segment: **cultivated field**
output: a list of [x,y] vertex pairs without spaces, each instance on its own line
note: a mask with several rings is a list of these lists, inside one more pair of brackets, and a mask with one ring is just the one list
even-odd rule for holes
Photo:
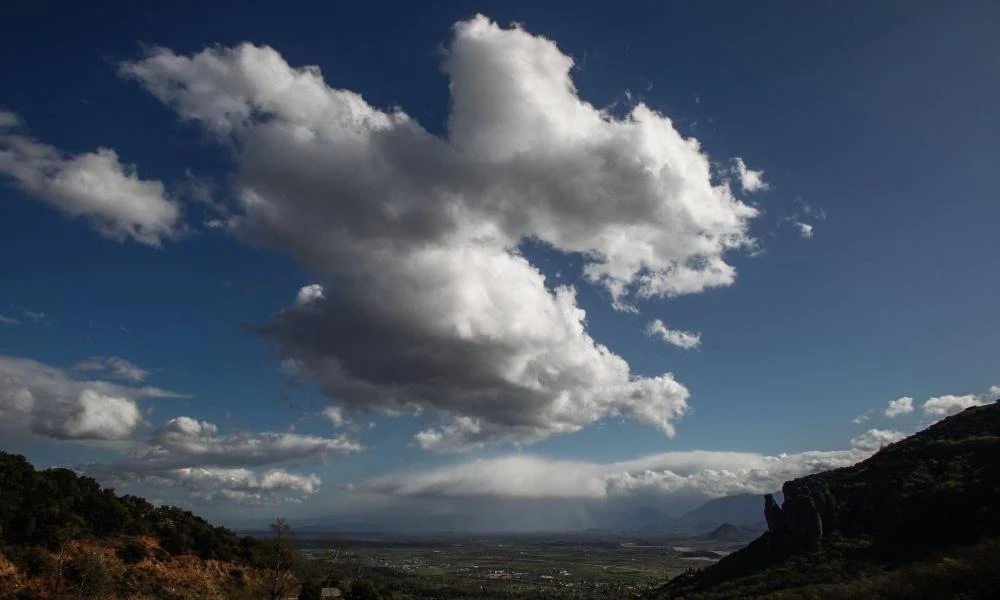
[[[669,578],[689,569],[710,564],[721,556],[738,548],[743,544],[694,538],[673,538],[654,535],[584,534],[533,534],[529,535],[485,535],[357,536],[339,540],[350,549],[339,559],[345,568],[372,577],[399,597],[503,597],[512,596],[573,597],[630,597],[663,583]],[[319,562],[328,556],[329,537],[299,537],[305,552]]]

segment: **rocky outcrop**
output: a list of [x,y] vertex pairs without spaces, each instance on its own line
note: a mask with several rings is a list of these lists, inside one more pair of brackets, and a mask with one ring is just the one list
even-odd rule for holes
[[770,532],[775,540],[782,542],[798,542],[813,545],[823,534],[825,521],[831,523],[835,514],[835,498],[819,481],[800,482],[790,482],[783,487],[784,503],[779,507],[772,494],[765,495],[764,515]]
[[[795,479],[781,487],[785,498],[764,496],[764,511],[769,530],[750,544],[700,571],[675,578],[660,592],[663,598],[747,598],[777,595],[788,598],[829,597],[953,597],[1000,598],[995,552],[1000,546],[1000,460],[1000,405],[992,404],[967,409],[881,450],[861,463]],[[859,574],[867,583],[857,585],[852,574]],[[969,591],[984,581],[981,593]]]
[[782,510],[785,524],[788,534],[792,539],[812,544],[822,536],[823,528],[822,519],[812,497],[804,494],[791,496],[786,498]]
[[784,518],[781,507],[777,503],[774,498],[773,494],[767,494],[764,496],[765,500],[764,514],[768,529],[772,533],[776,535],[780,535],[784,534]]

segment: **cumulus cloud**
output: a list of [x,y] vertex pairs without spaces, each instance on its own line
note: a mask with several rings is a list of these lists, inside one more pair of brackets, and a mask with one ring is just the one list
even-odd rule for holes
[[809,224],[802,222],[796,222],[795,224],[799,231],[801,237],[808,239],[813,236],[813,226]]
[[914,409],[912,397],[900,397],[900,398],[890,401],[884,412],[885,416],[891,418],[902,415],[912,413]]
[[896,442],[907,436],[904,433],[892,430],[870,429],[861,435],[851,440],[852,448],[861,451],[869,451],[873,452],[878,450],[882,447]]
[[965,395],[944,395],[928,399],[923,405],[923,411],[925,415],[942,417],[952,415],[971,407],[984,405],[984,403],[979,396],[972,394]]
[[764,171],[757,171],[750,169],[742,158],[736,157],[734,160],[736,173],[740,184],[744,191],[752,193],[769,189],[769,185],[763,179]]
[[141,179],[133,166],[122,164],[114,150],[103,147],[94,152],[66,156],[54,147],[12,131],[21,123],[15,114],[0,111],[0,173],[11,178],[28,194],[51,205],[68,216],[87,219],[99,234],[118,241],[129,239],[152,246],[159,246],[163,240],[175,237],[179,232],[180,209],[178,204],[168,197],[161,181]]
[[103,381],[88,381],[75,379],[61,369],[28,359],[0,355],[0,419],[5,427],[28,428],[36,434],[58,439],[122,440],[131,438],[145,423],[137,404],[143,398],[183,397],[183,395],[153,387],[131,387]]
[[334,402],[390,413],[424,412],[441,423],[421,433],[415,442],[428,449],[457,449],[501,441],[528,442],[580,428],[606,417],[634,418],[673,434],[673,423],[686,411],[688,391],[668,373],[655,377],[635,376],[625,361],[589,336],[572,287],[548,286],[544,276],[519,253],[519,244],[528,239],[585,258],[584,278],[605,288],[615,305],[624,309],[645,298],[682,295],[733,284],[736,274],[726,254],[753,245],[747,229],[758,211],[739,200],[694,139],[681,137],[669,118],[640,103],[620,119],[580,99],[570,76],[574,61],[549,40],[478,17],[458,23],[443,67],[451,80],[452,106],[446,137],[433,136],[400,109],[384,111],[369,105],[357,92],[329,87],[316,67],[293,68],[270,47],[248,45],[207,49],[188,57],[160,48],[120,69],[186,120],[197,122],[235,154],[237,208],[224,224],[236,235],[288,251],[317,274],[318,283],[303,288],[295,302],[258,331],[274,343],[281,358],[294,359]]
[[106,357],[96,356],[79,362],[72,367],[74,371],[85,372],[96,372],[113,379],[135,382],[143,382],[148,376],[150,372],[122,358],[115,356]]
[[701,341],[700,334],[693,332],[668,329],[661,319],[656,319],[648,323],[646,330],[646,335],[658,337],[668,344],[684,349],[690,349],[698,347]]
[[1000,386],[991,386],[988,392],[988,393],[992,398],[996,399],[1000,399]]

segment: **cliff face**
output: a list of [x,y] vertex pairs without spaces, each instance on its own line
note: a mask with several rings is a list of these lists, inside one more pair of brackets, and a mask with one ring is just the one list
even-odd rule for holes
[[978,544],[1000,534],[1000,403],[970,409],[942,421],[917,434],[889,446],[857,465],[788,481],[783,487],[784,503],[780,506],[768,495],[761,506],[769,531],[740,551],[699,573],[679,578],[662,590],[667,596],[710,597],[721,589],[739,589],[739,580],[763,582],[770,594],[794,583],[835,583],[847,573],[871,574],[939,556],[955,547]]

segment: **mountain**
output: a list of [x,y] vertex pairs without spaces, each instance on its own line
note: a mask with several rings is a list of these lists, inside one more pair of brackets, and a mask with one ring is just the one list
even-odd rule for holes
[[707,534],[707,537],[714,540],[731,542],[734,541],[749,541],[758,535],[759,531],[735,525],[731,523],[723,523]]
[[759,533],[761,529],[762,515],[762,500],[760,496],[749,494],[740,494],[710,500],[672,520],[667,526],[668,531],[676,533],[704,534],[724,524],[729,523],[755,530]]
[[882,450],[859,464],[786,482],[783,487],[784,503],[768,502],[768,531],[741,550],[704,569],[679,576],[657,591],[660,598],[1000,598],[1000,511],[1000,403],[965,410]]

